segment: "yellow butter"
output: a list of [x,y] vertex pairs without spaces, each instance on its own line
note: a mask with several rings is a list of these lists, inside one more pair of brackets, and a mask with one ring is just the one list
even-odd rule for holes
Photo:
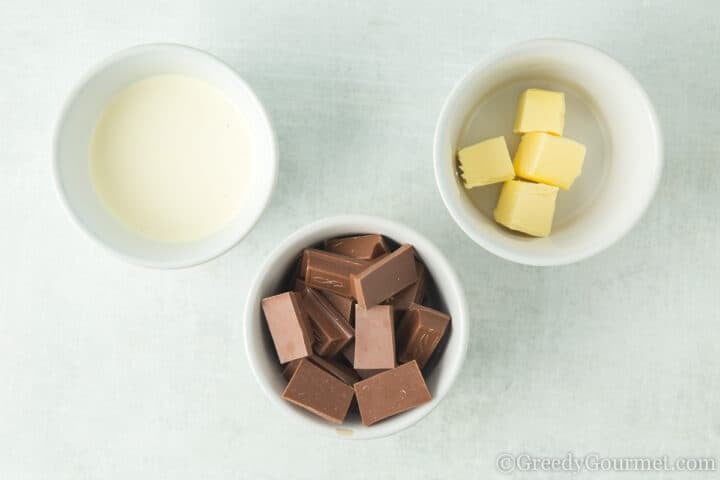
[[514,133],[541,132],[548,132],[557,135],[562,135],[564,127],[565,107],[565,102],[564,93],[539,89],[528,89],[521,94],[518,105],[514,128]]
[[554,186],[528,182],[520,180],[512,180],[504,183],[494,213],[495,220],[510,229],[522,232],[536,237],[547,237],[550,233],[553,219],[558,188]]
[[458,154],[460,174],[467,189],[471,188],[506,181],[514,178],[515,174],[505,138],[501,136],[486,140],[477,144],[461,149]]
[[576,178],[581,174],[586,150],[585,146],[568,138],[537,132],[526,133],[522,137],[513,161],[513,165],[517,176],[525,179],[557,186],[564,190],[569,189]]

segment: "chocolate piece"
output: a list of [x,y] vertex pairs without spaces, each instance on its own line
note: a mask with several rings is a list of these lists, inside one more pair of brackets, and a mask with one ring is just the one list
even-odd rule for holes
[[393,415],[403,412],[427,402],[432,399],[416,361],[412,361],[393,369],[378,374],[368,379],[354,384],[354,388],[363,424],[368,426]]
[[392,304],[396,311],[406,311],[412,303],[421,304],[425,294],[425,286],[427,275],[427,271],[425,265],[417,260],[416,265],[417,281],[408,287],[399,292],[390,299],[390,303]]
[[335,293],[345,297],[354,297],[350,279],[351,274],[361,272],[369,265],[367,261],[349,258],[345,256],[313,249],[306,249],[303,254],[303,265],[301,269],[304,273],[304,279],[308,286],[324,291]]
[[[361,378],[354,370],[333,359],[325,359],[317,355],[313,355],[306,358],[316,365],[334,376],[345,383],[351,385],[360,380]],[[284,367],[282,373],[285,379],[289,381],[292,377],[303,359],[298,359],[287,363]]]
[[398,362],[403,363],[413,360],[417,361],[419,367],[423,368],[440,342],[450,321],[450,317],[442,312],[423,306],[412,304],[401,320],[397,330]]
[[[325,292],[320,292],[333,306],[348,322],[352,326],[354,322],[353,318],[354,308],[353,310],[354,301],[350,298],[344,297],[334,293],[327,291]],[[305,289],[309,288],[303,279],[297,278],[294,284],[294,289],[301,297],[305,294]]]
[[363,235],[332,239],[325,241],[325,248],[327,251],[358,259],[369,260],[379,257],[379,256],[390,252],[382,236],[378,234],[371,234],[369,235]]
[[293,286],[293,289],[301,298],[304,294],[306,289],[308,288],[306,283],[305,282],[302,278],[295,278]]
[[315,355],[309,358],[314,363],[323,369],[348,385],[352,385],[361,379],[359,375],[352,369],[333,359],[326,359]]
[[387,369],[357,369],[359,370],[355,370],[359,377],[364,380],[372,377],[378,374],[389,370]]
[[[341,352],[344,358],[352,365],[354,361],[355,350],[354,348],[355,344],[352,340]],[[388,370],[386,369],[354,369],[355,373],[362,379],[366,379],[376,374]]]
[[[282,373],[284,378],[289,381],[295,372],[300,363],[304,359],[298,359],[288,362],[284,367]],[[310,358],[309,356],[305,358]]]
[[354,333],[353,329],[348,322],[332,305],[321,293],[311,288],[307,288],[302,299],[302,304],[310,319],[312,326],[312,330],[315,338],[314,349],[317,354],[323,356],[331,356],[335,355],[352,340]]
[[285,363],[300,358],[307,357],[312,353],[313,339],[311,327],[306,315],[299,302],[295,292],[288,292],[262,299],[262,307],[275,347],[280,363]]
[[282,395],[283,398],[324,418],[338,424],[342,424],[346,416],[353,398],[353,389],[335,377],[307,359],[302,359]]
[[354,340],[350,342],[341,350],[341,352],[342,356],[352,365],[354,362]]
[[360,272],[351,274],[352,284],[352,289],[359,304],[364,308],[370,308],[384,301],[417,281],[417,275],[413,247],[407,244],[400,247],[395,251],[379,259]]
[[321,292],[333,306],[348,322],[352,326],[354,322],[354,314],[353,316],[355,302],[350,298],[344,297],[334,293],[330,292]]
[[355,340],[353,365],[355,369],[390,369],[395,367],[395,340],[393,307],[389,305],[378,305],[367,310],[356,304],[355,313]]
[[304,255],[302,253],[299,258],[295,262],[291,277],[291,283],[293,279],[304,279],[305,269],[304,259]]

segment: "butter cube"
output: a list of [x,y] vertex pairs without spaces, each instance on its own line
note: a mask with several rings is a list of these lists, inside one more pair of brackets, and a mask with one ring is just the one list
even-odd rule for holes
[[563,134],[565,111],[565,102],[564,93],[538,89],[529,89],[521,94],[518,105],[514,128],[514,133],[518,134],[530,132],[548,132],[559,136]]
[[569,189],[576,178],[581,174],[586,150],[585,146],[568,138],[537,132],[526,133],[522,137],[513,161],[513,165],[517,176],[525,179],[557,186],[564,190]]
[[522,232],[537,237],[547,237],[550,233],[553,219],[558,188],[553,186],[516,180],[510,180],[503,185],[494,213],[494,217],[496,221],[510,229]]
[[501,135],[462,149],[458,153],[459,167],[465,187],[469,189],[475,187],[506,181],[514,178],[515,174],[505,138]]

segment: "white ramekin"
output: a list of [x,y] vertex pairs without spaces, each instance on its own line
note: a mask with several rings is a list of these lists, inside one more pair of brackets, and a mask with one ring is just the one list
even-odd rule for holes
[[[380,218],[360,215],[347,215],[323,219],[298,230],[279,245],[268,257],[258,271],[248,294],[244,314],[244,326],[245,346],[250,367],[261,388],[272,404],[292,418],[311,429],[343,438],[356,439],[376,438],[393,434],[413,425],[428,414],[445,396],[460,372],[465,356],[468,340],[468,313],[463,287],[448,260],[430,241],[415,231],[401,224]],[[436,285],[440,297],[451,317],[451,329],[442,355],[426,379],[430,391],[433,397],[432,402],[365,428],[357,421],[350,421],[341,426],[334,425],[282,399],[281,394],[287,383],[282,374],[261,310],[261,299],[280,292],[283,284],[302,250],[329,238],[360,233],[379,233],[399,243],[413,244],[417,254],[426,265]]]
[[[225,252],[248,233],[260,217],[269,202],[277,176],[277,148],[275,134],[268,116],[260,101],[249,87],[232,68],[210,54],[185,46],[169,44],[152,44],[133,47],[119,52],[97,65],[79,82],[62,109],[56,128],[54,142],[54,176],[61,200],[77,224],[97,242],[128,261],[146,266],[160,268],[181,268],[205,262]],[[144,238],[127,229],[105,209],[93,186],[90,173],[89,146],[94,128],[108,100],[125,86],[148,76],[168,73],[183,74],[209,82],[225,93],[242,111],[250,128],[250,138],[253,149],[250,188],[242,210],[227,226],[209,237],[190,243],[163,243]]]
[[[606,54],[592,47],[571,41],[547,39],[524,42],[492,56],[474,68],[454,87],[446,101],[437,122],[434,143],[434,167],[437,185],[448,211],[465,233],[488,251],[511,261],[532,265],[555,265],[572,263],[596,254],[617,241],[635,225],[648,206],[656,190],[662,171],[663,146],[660,125],[650,100],[641,86],[625,68]],[[497,185],[470,194],[464,189],[456,172],[456,151],[467,144],[484,138],[469,138],[468,130],[485,137],[505,135],[512,149],[518,138],[511,133],[518,92],[533,86],[566,91],[568,106],[565,135],[587,144],[588,151],[583,174],[568,192],[561,191],[552,234],[546,238],[532,238],[509,231],[494,222],[492,212],[497,196]],[[503,98],[503,92],[512,93]]]

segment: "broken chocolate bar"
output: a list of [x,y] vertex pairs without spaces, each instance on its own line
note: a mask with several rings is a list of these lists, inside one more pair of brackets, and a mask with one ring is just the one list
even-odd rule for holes
[[[303,359],[299,359],[293,360],[284,365],[282,372],[284,378],[289,381],[295,372],[300,363]],[[310,357],[304,357],[307,358],[312,358]]]
[[[340,362],[334,359],[325,359],[317,355],[313,355],[306,358],[313,363],[345,383],[351,386],[362,378],[353,370]],[[287,363],[284,367],[282,373],[285,379],[289,381],[292,377],[303,359],[298,359]]]
[[353,398],[353,388],[349,386],[331,374],[316,365],[308,359],[302,359],[282,394],[283,398],[334,423],[342,424],[346,416]]
[[[354,319],[353,310],[354,302],[352,298],[347,298],[331,292],[327,291],[321,293],[350,324],[352,327]],[[300,278],[296,278],[294,284],[293,289],[302,297],[305,291],[308,287],[304,280]]]
[[352,326],[354,322],[354,306],[355,302],[351,298],[343,297],[337,294],[330,292],[322,292],[327,299],[335,308],[350,324]]
[[293,286],[293,290],[298,293],[298,295],[302,297],[303,296],[305,291],[308,287],[304,280],[301,278],[296,278],[294,281]]
[[303,254],[301,270],[302,276],[309,287],[338,294],[345,297],[354,297],[350,279],[351,274],[361,272],[370,264],[366,261],[350,258],[345,256],[314,249],[306,249]]
[[403,245],[393,252],[384,256],[361,271],[351,273],[352,289],[359,304],[365,309],[370,308],[386,300],[417,281],[417,275],[413,247],[409,245]]
[[314,363],[348,385],[352,385],[356,382],[360,380],[360,378],[356,372],[335,359],[327,359],[314,355],[308,358]]
[[398,362],[403,363],[413,360],[417,361],[419,367],[423,368],[437,347],[445,332],[450,321],[450,317],[442,312],[423,306],[412,304],[400,322],[397,331]]
[[382,236],[377,234],[372,234],[368,235],[364,235],[340,238],[333,239],[325,241],[325,250],[357,259],[370,260],[389,252],[389,250]]
[[309,321],[297,298],[295,292],[288,292],[262,299],[262,307],[266,320],[280,363],[285,363],[300,358],[307,357],[312,353],[313,337]]
[[395,367],[395,340],[393,307],[389,305],[378,305],[367,310],[356,304],[355,313],[355,330],[354,357],[353,364],[354,368],[363,370],[390,369]]
[[426,269],[423,263],[416,261],[416,265],[417,281],[404,289],[392,297],[388,302],[393,305],[396,312],[401,311],[406,311],[412,303],[421,304],[425,294],[425,286],[427,274]]
[[311,288],[307,288],[302,299],[302,304],[310,320],[315,340],[313,348],[317,354],[323,356],[334,356],[353,339],[354,332],[348,321],[343,317],[321,293]]
[[[341,352],[342,356],[352,365],[354,363],[355,349],[355,344],[352,340]],[[362,379],[366,379],[376,374],[388,370],[386,369],[355,369],[353,368],[358,376]]]
[[412,361],[390,370],[378,374],[354,384],[354,388],[363,425],[368,426],[393,415],[403,412],[428,402],[432,399],[423,377],[416,362]]

